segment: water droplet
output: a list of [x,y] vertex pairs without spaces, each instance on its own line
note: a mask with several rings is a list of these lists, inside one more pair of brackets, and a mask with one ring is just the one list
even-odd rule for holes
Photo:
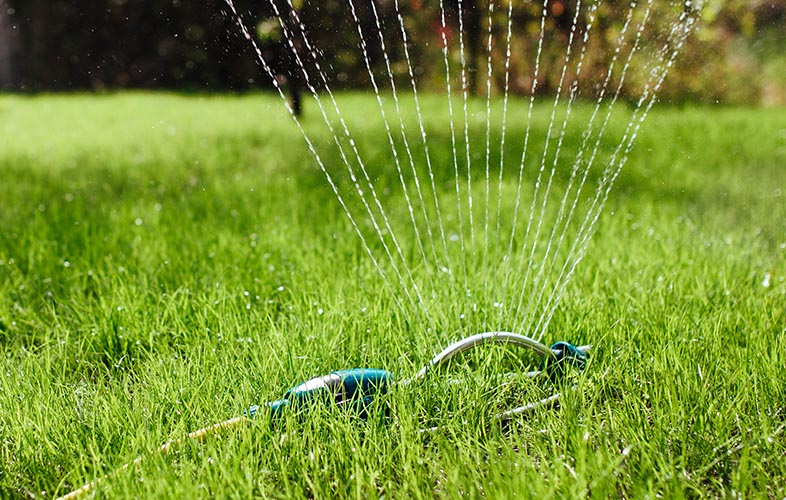
[[63,265],[65,268],[69,268],[71,265],[71,263],[67,260],[66,259],[63,263]]
[[765,273],[762,281],[761,285],[766,288],[769,288],[771,284],[771,274],[769,273]]
[[140,218],[136,218],[134,222],[136,226],[141,226],[143,224],[143,220]]

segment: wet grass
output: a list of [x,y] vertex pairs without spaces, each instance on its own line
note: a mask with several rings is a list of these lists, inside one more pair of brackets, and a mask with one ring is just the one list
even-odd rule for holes
[[[0,497],[44,498],[65,493],[184,433],[237,415],[250,404],[275,399],[296,382],[337,369],[360,366],[387,368],[403,378],[415,372],[446,339],[457,339],[463,332],[432,333],[406,322],[387,293],[297,131],[273,96],[189,97],[153,93],[92,96],[0,96]],[[664,107],[653,112],[603,214],[592,245],[553,321],[549,337],[596,345],[590,366],[558,410],[542,410],[503,427],[493,422],[487,402],[505,407],[490,385],[446,386],[438,381],[392,394],[388,401],[396,425],[381,424],[381,409],[367,423],[328,408],[275,427],[260,419],[200,444],[188,443],[169,455],[150,455],[144,462],[103,482],[98,495],[114,498],[253,497],[600,497],[785,497],[786,455],[786,128],[783,110]],[[427,119],[442,137],[433,144],[445,183],[452,177],[448,125],[436,101],[426,101]],[[368,125],[357,140],[380,175],[387,173],[386,145],[378,127]],[[341,96],[350,119],[361,121],[374,99],[366,95]],[[327,141],[312,105],[305,124],[319,141]],[[416,430],[436,422],[443,429],[422,435]],[[491,378],[496,369],[478,372]]]

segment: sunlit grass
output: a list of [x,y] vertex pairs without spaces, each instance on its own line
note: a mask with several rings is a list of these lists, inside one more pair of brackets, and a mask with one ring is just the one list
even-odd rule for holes
[[[43,497],[62,494],[182,434],[241,413],[249,404],[275,399],[294,383],[338,369],[365,366],[387,368],[401,378],[409,377],[448,339],[464,332],[430,332],[406,319],[394,306],[296,128],[273,96],[188,97],[153,93],[96,96],[0,96],[0,497]],[[655,108],[602,216],[597,234],[552,323],[547,340],[594,344],[592,361],[575,393],[568,393],[560,409],[539,411],[504,428],[491,421],[490,386],[450,387],[436,383],[391,394],[390,405],[395,425],[359,421],[328,408],[274,429],[262,420],[166,456],[152,455],[139,466],[103,482],[99,490],[111,498],[392,497],[661,497],[730,496],[783,498],[786,444],[786,202],[786,127],[781,110]],[[386,143],[377,126],[359,127],[357,141],[383,172]],[[373,96],[341,95],[348,118],[362,125]],[[449,137],[438,97],[425,103],[428,122]],[[307,103],[306,128],[320,141],[328,141],[312,103]],[[452,168],[445,146],[433,148],[442,168]],[[417,430],[436,421],[444,426],[439,432],[419,434]]]

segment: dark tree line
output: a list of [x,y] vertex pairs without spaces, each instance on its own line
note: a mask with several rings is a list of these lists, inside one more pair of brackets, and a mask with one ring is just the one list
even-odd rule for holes
[[215,88],[240,89],[250,87],[258,76],[256,65],[249,55],[248,44],[241,41],[232,30],[233,22],[223,11],[223,2],[218,0],[191,2],[176,0],[157,1],[107,0],[88,3],[78,0],[5,0],[6,13],[5,24],[11,28],[5,42],[10,46],[12,74],[4,80],[15,88],[23,90],[124,88],[128,87]]
[[[0,88],[27,91],[78,89],[163,88],[203,91],[271,88],[270,77],[263,72],[249,43],[243,37],[223,0],[0,0]],[[332,88],[369,88],[372,83],[365,64],[370,64],[381,85],[388,84],[382,43],[393,67],[394,79],[404,87],[409,85],[395,7],[397,3],[407,26],[412,58],[419,84],[426,90],[445,91],[441,37],[450,39],[452,68],[458,69],[457,40],[463,36],[467,91],[472,94],[485,92],[489,0],[250,0],[235,0],[239,12],[254,34],[281,84],[292,92],[295,108],[309,83],[318,90],[321,85],[305,42],[319,49],[318,57]],[[777,68],[786,66],[786,0],[706,0],[710,6],[702,17],[701,35],[691,40],[663,95],[700,99],[748,101],[760,98],[757,88],[775,89],[776,99],[786,94],[786,79]],[[527,94],[531,89],[532,64],[543,3],[496,0],[492,16],[494,75],[492,84],[497,93],[503,86],[504,37],[509,1],[513,2],[514,41],[510,85],[512,92]],[[588,2],[573,0],[545,0],[548,16],[545,35],[550,38],[537,91],[546,94],[556,89],[559,55],[563,51],[574,16],[579,20],[579,34],[584,26]],[[593,42],[588,49],[586,70],[582,76],[588,89],[600,76],[629,3],[610,0],[600,3]],[[646,35],[655,40],[669,28],[666,19],[673,18],[672,2],[655,2],[654,20]],[[288,47],[287,31],[312,79],[308,83]],[[735,79],[734,67],[746,57],[747,77]],[[359,49],[361,33],[366,43],[368,63]],[[303,31],[290,13],[292,5],[307,31]],[[283,15],[284,27],[279,24],[272,1]],[[440,3],[445,7],[446,26],[442,26]]]
[[[243,89],[269,86],[267,79],[260,71],[249,44],[242,38],[223,0],[101,0],[87,3],[81,0],[0,0],[0,86],[23,90],[124,88],[128,87],[199,89]],[[357,54],[357,29],[345,0],[294,2],[314,45],[318,47],[338,87],[363,87],[369,84],[364,62]],[[302,86],[280,28],[269,24],[274,12],[268,1],[236,0],[238,9],[252,29],[269,27],[275,34],[258,33],[266,56],[284,76]],[[453,31],[457,30],[459,6],[463,10],[471,92],[477,89],[478,62],[484,49],[486,4],[475,0],[450,0],[445,3]],[[369,59],[375,68],[383,64],[380,44],[376,42],[377,28],[369,0],[353,0],[363,34],[368,40]],[[414,26],[431,32],[432,42],[438,43],[435,6],[402,0],[402,9]],[[392,0],[376,0],[377,14],[386,29],[396,30],[396,20]],[[395,62],[401,57],[399,45],[392,39],[386,50]],[[289,2],[277,0],[280,12],[289,12]],[[291,34],[296,34],[298,28],[289,21]]]

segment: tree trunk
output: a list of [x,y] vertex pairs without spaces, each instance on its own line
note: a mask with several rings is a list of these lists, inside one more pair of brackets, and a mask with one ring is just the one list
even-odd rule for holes
[[478,4],[478,0],[463,0],[461,14],[463,18],[467,50],[466,64],[468,92],[471,95],[477,95],[478,85],[478,63],[481,53],[481,48],[483,36],[482,29],[482,15]]
[[[290,97],[291,110],[295,117],[301,117],[303,112],[302,97],[303,88],[305,85],[305,78],[303,74],[304,69],[297,63],[297,59],[295,53],[289,53],[287,58],[288,64],[288,86]],[[293,20],[290,24],[290,33],[293,37],[292,44],[296,52],[300,57],[302,61],[305,53],[303,49],[304,45],[300,36],[298,36],[296,31],[297,27]]]
[[12,11],[6,0],[0,0],[0,89],[6,89],[11,88],[15,85],[13,62],[15,42],[12,26],[12,21],[10,17]]

